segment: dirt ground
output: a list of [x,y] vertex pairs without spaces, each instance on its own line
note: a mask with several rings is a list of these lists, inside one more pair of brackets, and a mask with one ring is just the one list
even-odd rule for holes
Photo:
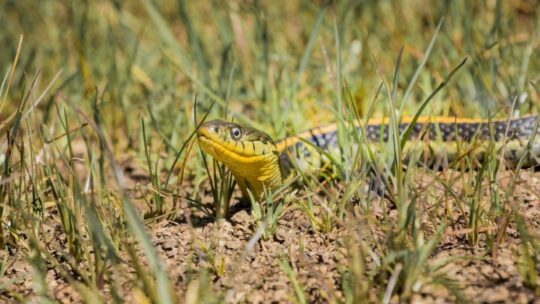
[[[288,261],[308,301],[314,303],[341,302],[345,300],[342,290],[343,273],[350,268],[350,246],[351,234],[371,247],[378,242],[385,247],[385,232],[376,225],[368,230],[362,212],[356,212],[359,208],[353,206],[341,224],[337,224],[330,232],[314,232],[305,212],[297,208],[289,208],[279,221],[275,235],[266,240],[260,238],[249,208],[232,206],[230,219],[217,223],[201,214],[195,213],[171,221],[163,220],[148,224],[148,231],[179,299],[191,299],[201,286],[201,270],[206,269],[209,294],[221,295],[220,301],[235,303],[243,302],[256,303],[286,303],[294,301],[294,290],[289,276],[283,271],[282,262]],[[480,239],[477,245],[472,245],[468,239],[463,216],[456,212],[456,217],[450,220],[441,240],[428,261],[432,263],[452,258],[440,271],[453,281],[464,297],[475,303],[540,303],[533,289],[524,285],[518,270],[520,264],[517,253],[520,249],[521,240],[517,225],[511,222],[493,254],[487,254],[485,233],[492,231],[497,227],[481,227]],[[32,283],[32,271],[28,259],[15,252],[9,252],[7,272],[0,283],[6,287],[0,297],[2,302],[16,302],[20,300],[38,303]],[[540,201],[536,195],[540,190],[540,173],[523,172],[519,175],[521,180],[514,196],[515,212],[522,214],[529,232],[537,237],[540,232]],[[61,273],[51,266],[47,271],[49,294],[64,303],[81,301],[81,290],[75,290],[66,283]],[[444,288],[425,282],[413,287],[415,291],[410,301],[416,303],[444,303],[457,301],[455,297]],[[130,279],[135,271],[125,263],[120,268],[126,270],[117,272],[110,278],[118,282],[119,296],[130,302],[142,302],[138,288]],[[44,228],[51,234],[50,246],[61,251],[66,238],[58,234],[58,224],[51,217],[50,226]],[[443,215],[445,206],[418,206],[420,212]],[[371,207],[376,219],[383,219],[385,210],[376,200]],[[366,257],[366,271],[370,271],[377,261],[374,257]],[[116,295],[104,289],[102,295],[106,302]],[[441,217],[423,223],[436,229],[437,221]],[[390,210],[389,215],[392,220],[397,220],[397,210]],[[19,293],[24,299],[13,298],[13,291]],[[372,294],[370,299],[375,302],[381,295]],[[401,300],[394,296],[390,302],[396,303]],[[421,178],[419,184],[426,182],[429,178]],[[139,256],[144,262],[143,253],[139,250]]]

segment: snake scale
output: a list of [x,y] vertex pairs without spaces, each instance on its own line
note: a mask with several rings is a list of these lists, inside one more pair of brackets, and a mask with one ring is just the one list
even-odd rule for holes
[[[258,200],[266,189],[272,190],[281,185],[293,169],[292,163],[299,163],[302,170],[318,165],[325,160],[325,153],[333,154],[339,151],[338,128],[337,124],[314,128],[285,138],[276,142],[266,133],[246,125],[220,120],[212,120],[202,124],[196,133],[201,149],[226,166],[232,173],[244,195],[248,195],[248,188]],[[406,155],[418,150],[422,155],[419,159],[432,164],[437,160],[443,165],[451,162],[462,156],[465,150],[474,155],[477,159],[481,159],[489,143],[495,144],[496,153],[501,153],[509,166],[516,166],[518,161],[524,168],[540,164],[540,136],[536,137],[538,127],[536,114],[519,118],[488,121],[462,118],[438,117],[420,117],[412,126],[404,150]],[[355,123],[353,130],[363,135],[364,140],[358,142],[357,146],[365,142],[371,145],[388,141],[390,134],[389,119],[372,119],[362,126]],[[399,134],[403,133],[413,121],[409,118],[403,118],[398,126]],[[463,149],[467,145],[475,149]]]

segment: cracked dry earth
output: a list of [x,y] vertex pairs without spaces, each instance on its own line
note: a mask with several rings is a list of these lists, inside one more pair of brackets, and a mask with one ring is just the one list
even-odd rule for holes
[[[208,282],[204,294],[220,296],[219,300],[232,303],[293,303],[295,293],[291,279],[284,270],[282,262],[287,261],[308,301],[312,303],[344,302],[343,282],[352,264],[355,248],[362,248],[365,266],[364,274],[371,272],[380,261],[378,254],[386,248],[390,231],[381,223],[397,221],[397,212],[377,197],[368,209],[352,202],[344,221],[335,223],[329,232],[314,231],[306,212],[294,206],[289,207],[278,222],[275,234],[266,240],[258,238],[257,229],[249,210],[245,208],[234,211],[229,220],[216,223],[194,212],[189,218],[181,216],[175,221],[162,220],[148,226],[148,232],[180,302],[193,296],[201,282]],[[426,175],[418,178],[418,190],[431,198],[418,198],[416,211],[423,217],[422,224],[426,229],[426,241],[430,239],[444,218],[448,224],[439,242],[428,260],[428,265],[443,265],[436,273],[445,274],[466,299],[476,303],[540,303],[533,286],[525,286],[519,270],[522,264],[520,258],[522,238],[515,222],[511,220],[492,253],[487,250],[486,233],[496,233],[497,227],[479,227],[479,240],[474,246],[467,236],[470,232],[465,225],[468,213],[449,203],[438,204],[433,202],[453,200],[442,196],[443,191],[433,184],[433,179]],[[521,215],[529,234],[536,240],[540,231],[540,174],[523,171],[519,176],[519,181],[511,202],[515,213]],[[31,269],[25,256],[16,252],[9,255],[10,265],[1,283],[24,296],[25,300],[36,301],[32,285]],[[415,303],[442,303],[455,302],[456,298],[445,288],[422,279],[413,286],[414,292],[409,301]],[[81,302],[81,295],[67,284],[51,264],[46,270],[50,295],[62,302]],[[133,279],[136,275],[126,261],[111,277],[118,283],[118,296],[131,303],[141,293]],[[379,284],[376,294],[369,295],[371,302],[376,302],[384,292],[388,279],[375,277],[372,284]],[[5,290],[0,296],[1,301],[15,302]],[[115,296],[108,290],[103,290],[102,295],[105,300]],[[461,190],[460,182],[452,186],[458,194]],[[62,236],[52,239],[61,247]],[[148,266],[141,249],[138,257]],[[389,302],[396,303],[401,301],[396,295]],[[533,267],[539,272],[540,266],[537,262]],[[51,233],[60,229],[50,226]],[[487,200],[488,186],[483,191]],[[504,217],[499,225],[504,225]]]

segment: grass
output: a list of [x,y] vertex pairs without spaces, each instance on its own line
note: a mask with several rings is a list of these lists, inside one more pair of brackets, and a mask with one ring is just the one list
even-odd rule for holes
[[[524,294],[540,296],[538,277],[538,230],[520,207],[536,189],[526,189],[519,169],[507,171],[493,142],[488,143],[482,162],[466,152],[475,144],[459,143],[462,156],[441,172],[424,167],[418,154],[410,154],[406,144],[410,129],[400,133],[397,125],[401,116],[439,115],[490,119],[537,112],[540,60],[536,54],[540,45],[538,10],[532,2],[487,1],[471,3],[467,1],[431,3],[420,1],[290,1],[277,5],[259,1],[143,1],[139,2],[97,1],[6,1],[0,4],[0,18],[8,25],[0,33],[3,49],[0,53],[0,170],[0,297],[5,300],[50,302],[63,301],[105,302],[148,301],[156,303],[246,301],[263,289],[268,300],[279,293],[265,285],[277,277],[258,273],[243,259],[234,258],[234,253],[258,262],[265,251],[280,248],[269,266],[285,284],[286,300],[303,303],[315,300],[352,303],[413,301],[439,287],[449,299],[467,301],[467,290],[448,273],[458,261],[497,261],[508,244],[517,244],[511,253]],[[238,221],[233,210],[239,198],[230,172],[200,152],[193,140],[196,128],[208,117],[239,121],[264,130],[276,139],[325,123],[338,122],[340,150],[327,152],[319,170],[301,171],[262,203],[251,202],[249,225],[226,226]],[[309,264],[313,239],[321,238],[332,254],[344,250],[334,268],[315,280],[326,287],[316,294],[312,278],[324,262]],[[378,116],[390,116],[391,140],[373,145],[352,126]],[[182,230],[186,258],[180,262],[165,254],[157,235],[165,228]],[[260,278],[241,298],[234,298],[241,286],[227,283],[231,274]],[[452,257],[441,255],[449,241],[476,249],[474,254]],[[222,249],[235,240],[245,241],[238,229],[246,231],[248,243],[232,249]],[[280,229],[293,231],[295,244],[276,240],[284,234]],[[293,228],[300,217],[306,219],[307,228]],[[339,231],[338,241],[328,239]]]

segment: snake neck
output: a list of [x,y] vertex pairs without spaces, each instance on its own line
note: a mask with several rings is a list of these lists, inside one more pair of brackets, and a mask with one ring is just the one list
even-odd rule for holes
[[254,199],[259,200],[266,191],[274,190],[283,184],[283,178],[280,162],[280,157],[276,154],[272,154],[265,157],[264,161],[257,162],[252,164],[244,170],[244,167],[237,166],[235,167],[229,167],[244,196],[245,197],[249,197],[249,191],[253,195]]

